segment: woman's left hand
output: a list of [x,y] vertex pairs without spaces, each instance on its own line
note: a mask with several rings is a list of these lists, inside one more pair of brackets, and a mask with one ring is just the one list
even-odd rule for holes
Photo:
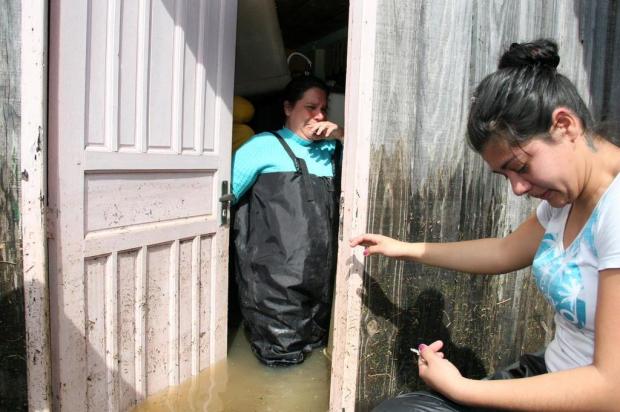
[[463,390],[466,380],[452,363],[444,358],[443,353],[440,351],[443,346],[443,341],[436,341],[428,346],[423,345],[419,348],[420,354],[418,361],[419,375],[424,381],[428,385],[433,389],[454,400],[458,397],[458,393]]
[[310,124],[306,126],[309,129],[312,140],[335,139],[340,140],[342,143],[344,137],[344,133],[343,129],[336,124],[332,122],[328,121],[321,121]]

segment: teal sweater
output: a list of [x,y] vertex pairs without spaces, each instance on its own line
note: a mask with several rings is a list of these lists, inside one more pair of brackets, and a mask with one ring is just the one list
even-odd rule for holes
[[[254,136],[240,147],[233,156],[232,167],[232,191],[237,202],[254,183],[261,173],[295,172],[294,164],[282,146],[273,134],[266,132]],[[322,140],[312,142],[301,138],[286,127],[278,131],[297,158],[304,159],[310,174],[323,177],[333,177],[332,158],[337,143],[333,140]]]

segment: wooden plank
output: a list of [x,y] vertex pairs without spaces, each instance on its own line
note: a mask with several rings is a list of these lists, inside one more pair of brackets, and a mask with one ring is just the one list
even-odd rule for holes
[[137,325],[135,305],[140,300],[137,299],[138,265],[139,249],[126,252],[118,253],[118,269],[117,273],[118,279],[118,323],[117,327],[118,333],[118,376],[116,380],[119,402],[119,410],[124,411],[131,409],[136,403],[136,367],[136,348],[140,335],[136,333]]
[[108,376],[106,361],[107,356],[106,317],[106,294],[109,290],[107,283],[106,263],[110,256],[106,256],[85,261],[86,272],[84,282],[86,286],[85,290],[86,298],[86,332],[85,337],[89,343],[87,347],[85,364],[87,371],[86,388],[88,411],[108,410],[108,402],[109,388],[107,384]]
[[88,235],[85,239],[84,250],[85,257],[95,256],[104,254],[111,250],[127,250],[137,248],[145,245],[163,243],[175,239],[183,239],[207,233],[215,233],[218,223],[214,217],[202,217],[174,220],[167,222],[160,222],[104,231]]
[[345,114],[346,137],[342,170],[341,225],[339,240],[337,270],[334,295],[333,324],[330,340],[333,344],[330,389],[330,411],[354,411],[356,402],[360,328],[361,297],[363,270],[363,257],[360,250],[352,250],[348,245],[348,239],[364,231],[367,219],[367,205],[372,112],[374,105],[373,84],[376,53],[375,44],[377,1],[352,2],[350,6]]
[[144,400],[147,395],[147,378],[146,355],[147,306],[148,286],[147,282],[148,250],[146,246],[142,246],[139,251],[137,257],[136,280],[135,319],[136,328],[135,331],[135,379],[136,401],[139,402]]
[[146,350],[147,396],[151,395],[166,388],[169,384],[170,371],[173,366],[170,362],[169,342],[171,341],[173,332],[169,323],[169,316],[171,312],[170,301],[172,291],[168,288],[170,274],[171,244],[150,246],[147,250],[147,275],[146,326],[145,330],[146,340]]
[[179,289],[180,243],[178,239],[172,243],[170,250],[169,266],[168,281],[168,332],[168,353],[169,357],[168,364],[168,386],[175,386],[179,384],[179,318]]
[[[51,237],[48,241],[49,255],[49,265],[52,366],[53,410],[88,410],[88,372],[85,363],[86,353],[90,346],[86,340],[86,314],[84,260],[81,252],[84,235],[83,211],[84,201],[82,190],[80,162],[84,148],[88,143],[103,144],[102,120],[97,116],[102,112],[94,109],[92,96],[100,96],[99,90],[89,90],[89,84],[96,73],[91,71],[102,66],[90,64],[93,54],[105,47],[92,47],[92,36],[98,35],[99,31],[90,25],[98,23],[99,19],[90,19],[91,6],[96,7],[98,2],[50,2],[49,51],[49,137],[48,141],[49,221]],[[70,226],[72,230],[61,230]],[[95,128],[95,120],[100,127]]]
[[26,172],[28,179],[22,179],[21,215],[22,219],[24,278],[27,359],[28,363],[28,402],[30,410],[47,411],[51,410],[51,375],[49,323],[49,286],[47,268],[47,190],[47,103],[48,19],[47,0],[21,1],[22,7],[21,41],[22,45],[21,62],[21,114],[23,121],[21,127],[21,169]]
[[180,242],[179,277],[179,288],[178,292],[179,312],[178,328],[179,352],[179,382],[183,382],[188,379],[193,375],[192,370],[192,325],[194,309],[192,296],[193,294],[193,264],[194,258],[192,254],[194,250],[194,238]]
[[22,247],[22,237],[20,223],[20,153],[21,77],[20,73],[21,39],[21,2],[11,0],[4,2],[0,10],[0,314],[0,334],[6,338],[0,339],[0,410],[21,410],[27,407],[26,359],[24,309],[23,271],[21,251]]

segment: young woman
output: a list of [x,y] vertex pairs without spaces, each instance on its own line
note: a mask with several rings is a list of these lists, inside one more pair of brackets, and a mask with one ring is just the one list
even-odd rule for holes
[[342,128],[327,120],[328,87],[320,79],[310,76],[302,76],[292,80],[285,89],[283,108],[286,119],[283,129],[256,135],[238,149],[233,158],[232,189],[237,206],[233,230],[235,271],[238,285],[241,312],[253,352],[264,363],[270,365],[288,365],[303,362],[305,353],[326,343],[330,317],[332,290],[337,244],[337,233],[339,189],[336,178],[340,171],[340,142],[343,138]]
[[506,370],[482,381],[466,379],[441,353],[442,341],[422,345],[418,363],[420,376],[429,386],[450,400],[428,393],[413,393],[383,402],[376,411],[463,410],[472,407],[496,409],[588,411],[601,410],[617,410],[620,404],[620,352],[617,348],[620,335],[620,149],[593,131],[591,116],[573,84],[556,70],[559,60],[556,44],[549,40],[539,40],[531,43],[513,44],[501,57],[497,71],[484,79],[475,90],[468,119],[468,137],[470,145],[481,155],[491,170],[505,177],[517,196],[526,195],[541,199],[538,209],[507,237],[440,244],[403,242],[379,235],[367,234],[351,239],[351,246],[365,246],[364,255],[380,254],[470,273],[506,273],[532,265],[538,287],[555,309],[556,335],[544,352],[544,359],[530,354],[521,360],[521,368]]

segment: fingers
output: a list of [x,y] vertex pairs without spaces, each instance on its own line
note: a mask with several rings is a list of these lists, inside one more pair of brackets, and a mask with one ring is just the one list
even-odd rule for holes
[[429,345],[421,344],[419,347],[420,356],[420,360],[426,364],[430,363],[436,359],[436,358],[443,359],[444,357],[442,352],[439,352],[441,348],[442,348],[444,344],[441,340],[437,340]]
[[381,248],[379,244],[382,237],[379,235],[368,234],[364,234],[356,237],[350,240],[350,246],[352,247],[361,246],[365,247],[363,252],[364,256],[370,256],[374,254],[381,253]]
[[370,234],[364,234],[358,236],[351,239],[350,240],[350,245],[351,247],[360,246],[369,246],[377,243],[376,240],[376,235]]
[[326,132],[325,135],[326,137],[329,136],[329,133],[331,130],[330,126],[326,123],[322,122],[317,124],[319,125],[318,126],[315,131],[315,134],[319,135],[323,135],[324,132]]
[[442,341],[440,340],[438,340],[427,346],[435,352],[439,351],[443,346],[444,345]]
[[314,137],[318,140],[328,137],[331,137],[332,133],[336,134],[338,133],[333,133],[338,130],[339,126],[337,124],[327,121],[323,121],[321,122],[317,122],[310,125],[310,129]]

